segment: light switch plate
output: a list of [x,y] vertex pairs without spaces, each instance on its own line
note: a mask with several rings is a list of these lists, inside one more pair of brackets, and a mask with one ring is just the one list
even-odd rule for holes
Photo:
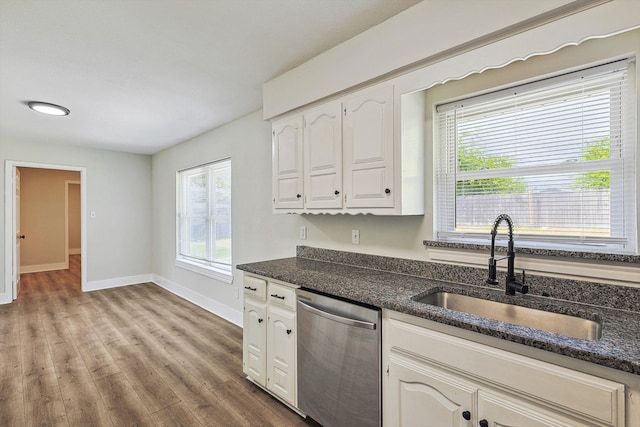
[[306,240],[307,236],[307,231],[306,226],[300,226],[299,234],[299,238],[303,240]]
[[351,234],[351,238],[352,244],[359,244],[360,242],[360,234],[359,230],[352,230]]

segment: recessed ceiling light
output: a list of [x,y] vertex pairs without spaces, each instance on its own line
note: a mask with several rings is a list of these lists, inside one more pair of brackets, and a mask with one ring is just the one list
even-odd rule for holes
[[49,115],[64,116],[68,115],[70,112],[70,110],[62,106],[54,104],[43,102],[30,101],[26,104],[30,107],[29,108],[35,111]]

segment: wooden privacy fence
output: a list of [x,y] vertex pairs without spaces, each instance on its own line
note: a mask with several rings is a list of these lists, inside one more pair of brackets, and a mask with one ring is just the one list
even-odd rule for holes
[[610,229],[611,219],[611,198],[609,190],[593,190],[578,192],[551,192],[516,194],[509,194],[459,195],[456,199],[456,227],[478,227],[492,224],[497,215],[504,213],[509,214],[518,228],[586,229]]

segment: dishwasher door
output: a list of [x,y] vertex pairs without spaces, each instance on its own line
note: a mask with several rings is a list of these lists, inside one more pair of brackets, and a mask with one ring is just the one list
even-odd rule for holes
[[381,311],[361,306],[303,290],[297,289],[297,352],[298,406],[300,410],[324,426],[328,427],[357,426],[381,426]]

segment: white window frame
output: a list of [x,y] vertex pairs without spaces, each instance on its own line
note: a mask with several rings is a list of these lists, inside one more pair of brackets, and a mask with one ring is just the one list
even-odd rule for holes
[[[215,261],[209,256],[209,260],[196,258],[183,254],[181,249],[182,243],[182,237],[186,232],[187,223],[182,220],[186,203],[186,193],[184,189],[185,179],[190,175],[203,173],[207,173],[209,190],[215,188],[214,182],[215,178],[215,171],[224,168],[232,168],[231,159],[225,158],[209,163],[177,171],[176,178],[176,266],[229,284],[233,283],[233,233],[231,236],[231,256],[228,264]],[[208,215],[206,221],[207,226],[206,237],[206,251],[209,252],[213,249],[210,244],[211,234],[210,229],[212,222],[215,223],[215,215]],[[229,209],[229,217],[224,217],[231,225],[232,215],[232,207],[230,204]],[[207,196],[207,204],[211,210],[213,206],[210,202],[211,191]]]
[[[521,166],[515,173],[507,169],[497,169],[462,172],[455,170],[457,166],[451,164],[451,143],[451,137],[447,143],[440,127],[436,124],[434,149],[436,194],[434,198],[435,205],[434,238],[439,241],[487,244],[487,233],[465,232],[456,231],[456,203],[450,200],[456,198],[456,182],[462,180],[527,176],[529,174],[538,175],[542,168],[546,168],[545,172],[552,173],[554,168],[559,172],[566,172],[574,166],[570,165],[525,168]],[[589,238],[573,239],[552,235],[540,236],[515,233],[519,244],[524,247],[611,253],[638,254],[637,235],[639,225],[637,215],[637,189],[634,180],[631,186],[625,186],[624,197],[620,194],[613,194],[614,187],[612,186],[612,202],[624,207],[624,223],[617,226],[626,228],[626,240]],[[589,74],[599,72],[594,66],[590,68],[522,85],[516,84],[509,88],[443,104],[437,106],[434,118],[437,123],[444,117],[443,113],[463,105],[477,104],[490,100],[501,99],[513,93],[514,89],[531,90],[548,85],[551,80],[556,84],[561,81],[574,79],[577,73]],[[635,169],[634,177],[638,172],[637,157],[637,141],[635,133],[635,124],[630,121],[625,124],[623,137],[626,150],[624,158],[590,161],[591,169]],[[627,85],[628,108],[632,110],[630,116],[635,117],[636,108],[635,59],[620,60],[629,66]],[[619,65],[605,64],[599,67],[612,69]],[[586,171],[576,168],[577,173]],[[448,196],[449,202],[444,201]],[[612,173],[611,180],[615,179]]]

